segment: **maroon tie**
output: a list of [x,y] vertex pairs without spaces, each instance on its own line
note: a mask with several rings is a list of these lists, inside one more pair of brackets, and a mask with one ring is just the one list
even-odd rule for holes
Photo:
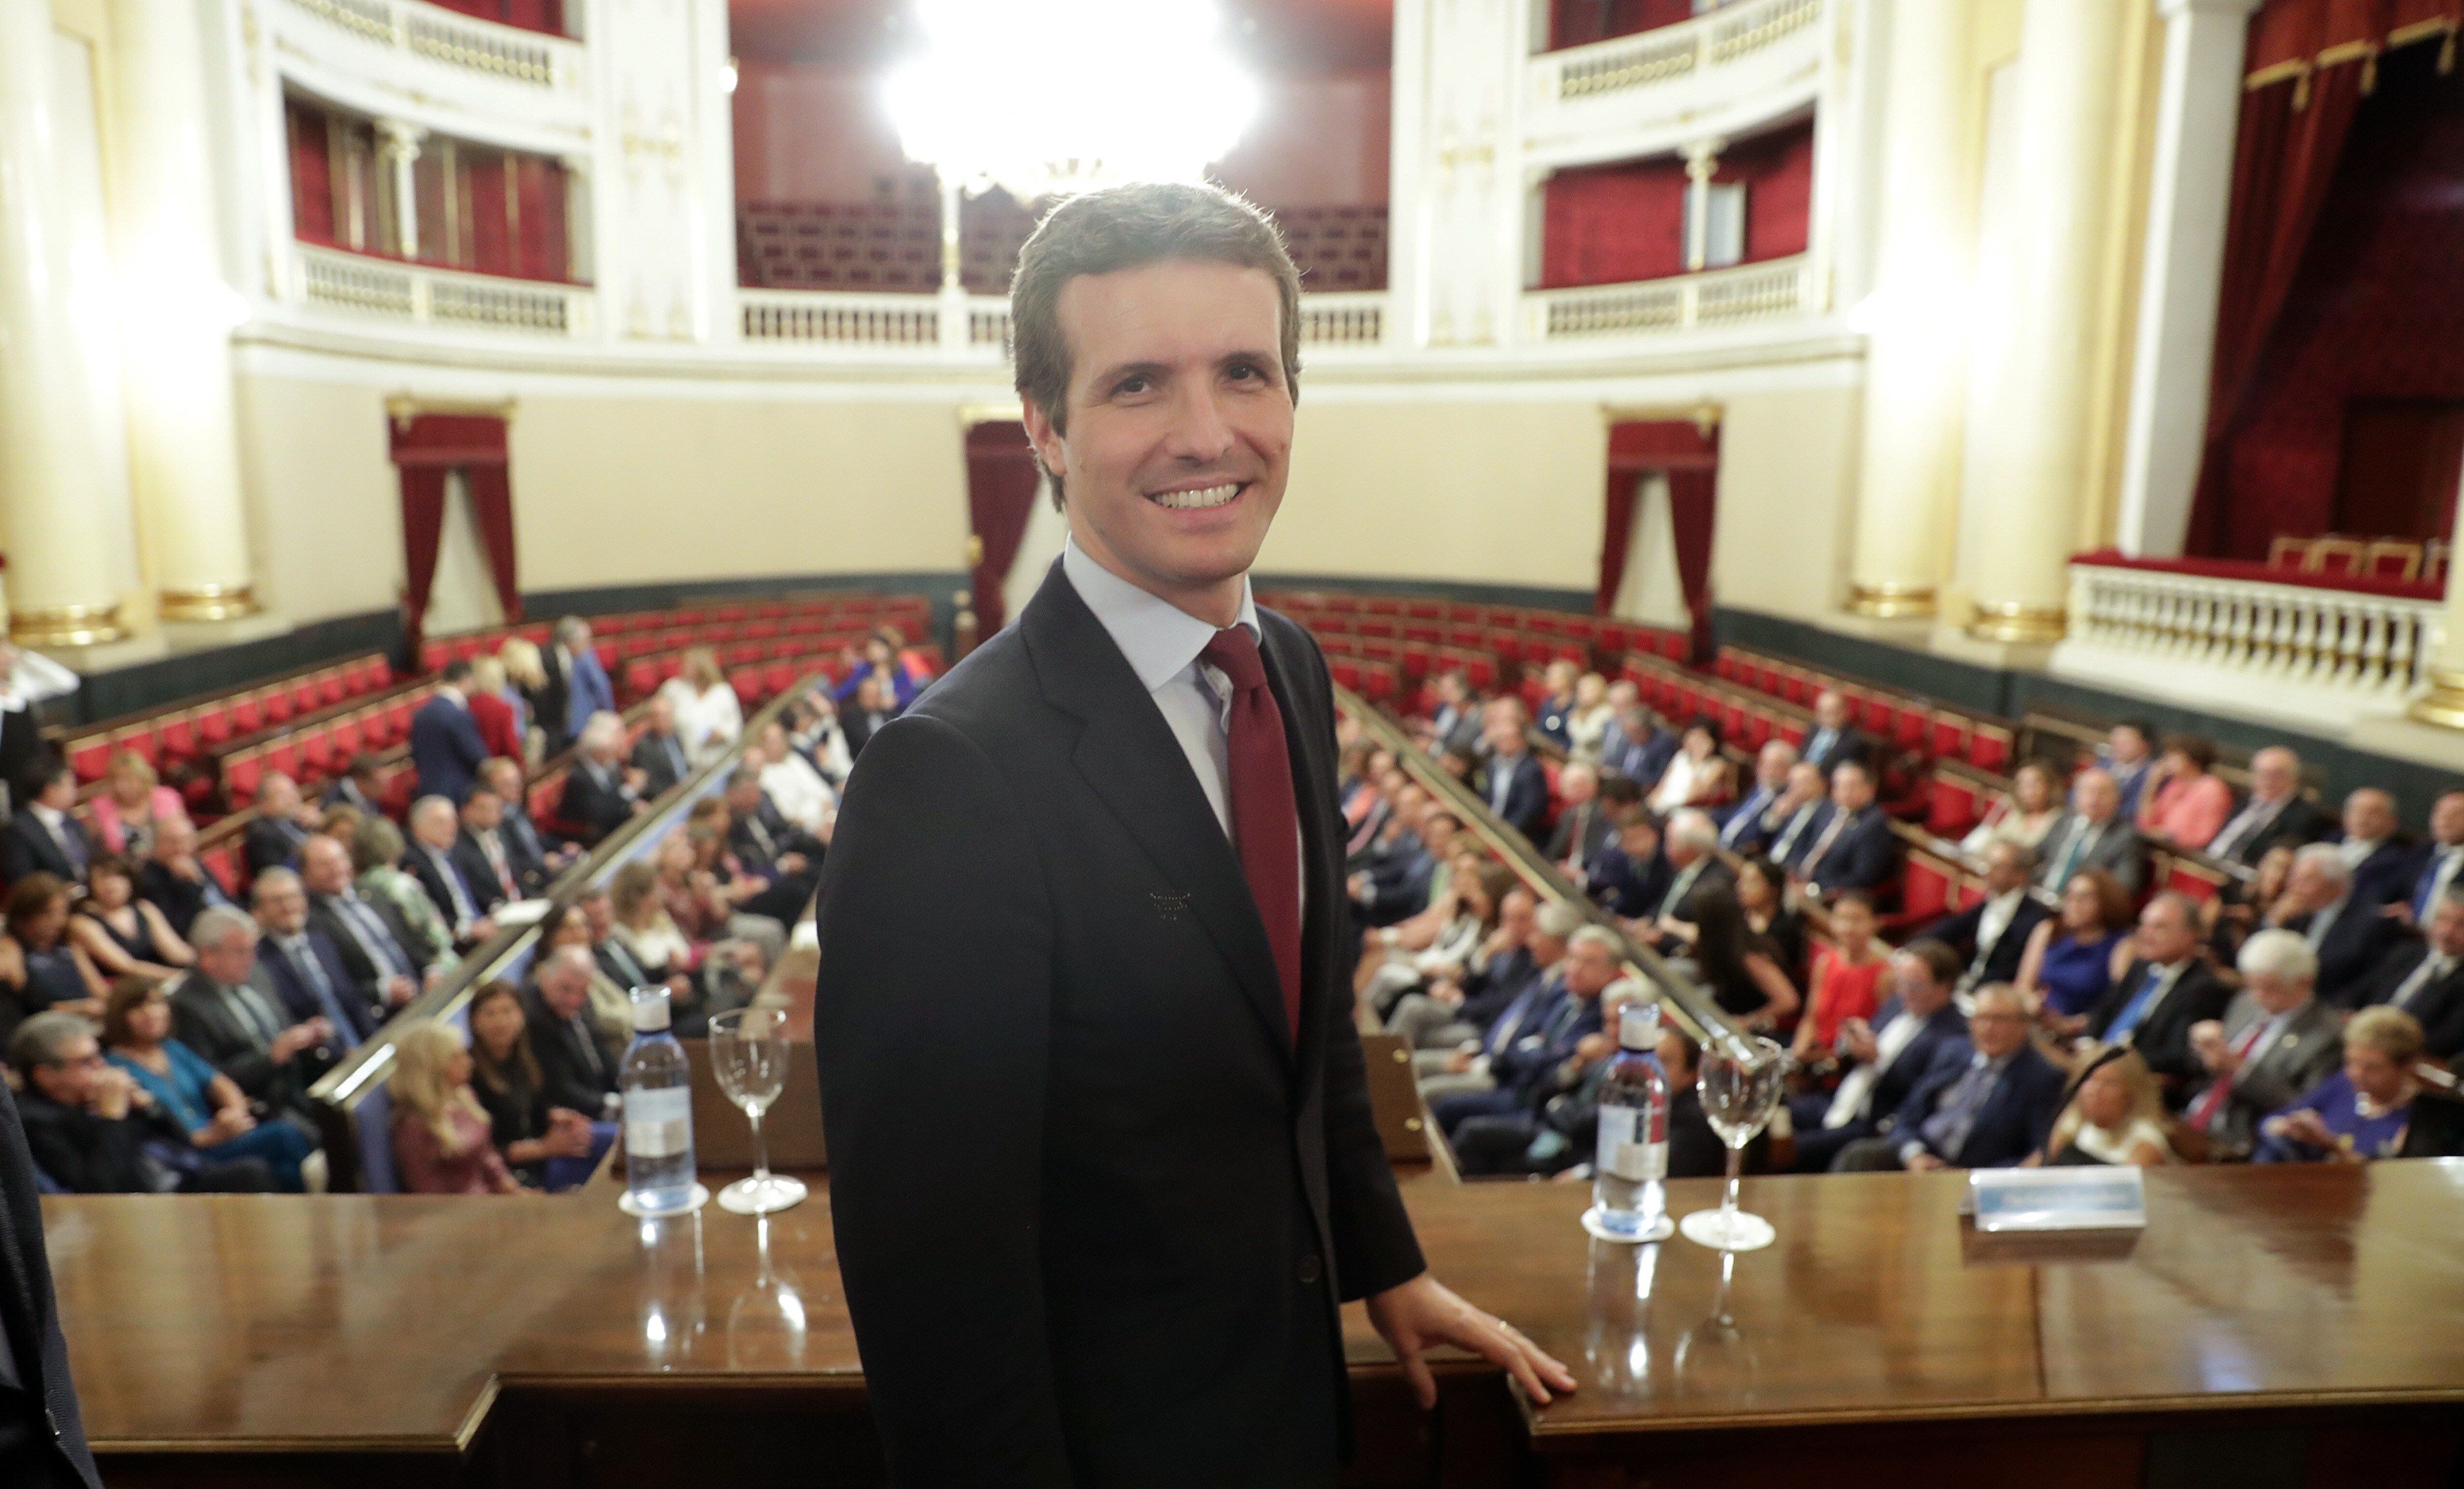
[[1234,843],[1274,955],[1289,1027],[1296,1040],[1299,1026],[1301,949],[1299,845],[1294,789],[1281,712],[1268,686],[1257,644],[1243,625],[1219,630],[1201,653],[1202,659],[1227,675],[1233,689],[1228,743],[1230,803]]

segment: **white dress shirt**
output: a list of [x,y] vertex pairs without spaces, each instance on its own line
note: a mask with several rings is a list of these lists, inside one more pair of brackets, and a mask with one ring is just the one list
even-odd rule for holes
[[779,812],[793,823],[817,836],[822,833],[836,806],[837,796],[822,774],[805,758],[791,752],[785,758],[764,764],[759,776],[762,788]]
[[1822,1123],[1825,1129],[1840,1128],[1859,1117],[1868,1102],[1874,1085],[1928,1021],[1903,1007],[1875,1034],[1876,1060],[1852,1069],[1842,1079]]

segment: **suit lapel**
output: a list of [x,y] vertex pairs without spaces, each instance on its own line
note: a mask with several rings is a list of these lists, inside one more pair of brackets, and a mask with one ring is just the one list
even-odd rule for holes
[[1279,1052],[1289,1062],[1291,1048],[1280,982],[1265,931],[1236,855],[1169,726],[1134,672],[1056,562],[1021,618],[1022,634],[1046,700],[1085,725],[1072,756],[1076,769],[1164,875],[1162,889],[1187,895],[1192,910],[1234,974]]
[[[1298,1020],[1300,1067],[1305,1074],[1322,1058],[1323,989],[1331,985],[1324,968],[1339,938],[1340,915],[1348,900],[1340,881],[1339,812],[1332,795],[1331,725],[1317,716],[1313,702],[1303,702],[1302,683],[1309,668],[1306,649],[1285,638],[1268,612],[1260,612],[1266,673],[1283,720],[1292,770],[1303,853],[1304,886],[1303,949]],[[1275,1009],[1281,1028],[1281,1004]]]

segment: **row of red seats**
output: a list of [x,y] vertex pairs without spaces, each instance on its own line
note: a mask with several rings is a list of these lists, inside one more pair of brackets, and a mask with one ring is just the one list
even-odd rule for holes
[[235,810],[252,800],[266,773],[287,774],[311,792],[346,770],[353,756],[363,752],[379,753],[407,744],[412,714],[435,693],[435,684],[419,684],[361,708],[227,755],[221,759],[220,788],[227,809]]
[[1810,708],[1818,692],[1837,690],[1848,702],[1859,726],[1896,747],[1929,758],[1960,759],[1983,771],[2001,772],[2011,767],[2014,732],[2008,724],[1961,711],[1939,707],[1926,700],[1733,647],[1724,647],[1713,663],[1713,676],[1797,706]]
[[[868,592],[835,592],[761,601],[693,605],[589,618],[603,659],[608,666],[647,651],[668,649],[666,645],[635,645],[630,639],[640,632],[688,630],[700,633],[699,640],[770,639],[790,634],[812,634],[825,629],[868,630],[876,624],[892,623],[913,639],[930,631],[930,601],[922,596],[884,596]],[[545,647],[553,630],[550,623],[529,623],[429,639],[421,647],[422,670],[434,671],[451,660],[492,654],[507,640],[517,635]]]
[[1440,600],[1287,591],[1260,598],[1307,626],[1324,643],[1330,637],[1347,636],[1422,648],[1442,646],[1489,655],[1510,663],[1540,665],[1562,658],[1586,666],[1638,652],[1682,661],[1689,642],[1684,632],[1567,612]]
[[159,771],[188,761],[214,746],[356,698],[382,692],[396,682],[390,664],[381,653],[368,653],[246,688],[230,694],[91,726],[62,737],[58,745],[83,783],[100,781],[114,754],[134,751]]

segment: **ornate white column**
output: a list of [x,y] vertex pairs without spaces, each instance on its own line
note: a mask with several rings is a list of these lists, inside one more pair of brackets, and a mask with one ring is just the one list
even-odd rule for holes
[[567,275],[579,283],[595,283],[597,278],[593,211],[592,169],[594,163],[590,156],[578,154],[562,158],[566,186],[566,231],[568,261]]
[[245,314],[245,301],[224,279],[217,252],[214,198],[216,172],[209,151],[204,54],[194,0],[112,0],[116,77],[114,227],[126,314],[123,357],[133,481],[162,620],[217,622],[253,612],[244,497],[240,481],[229,332]]
[[971,336],[968,304],[962,278],[962,187],[955,179],[940,179],[941,278],[939,296],[939,336],[944,355],[961,354],[968,348]]
[[1688,228],[1684,249],[1686,271],[1698,274],[1707,266],[1707,249],[1709,186],[1719,165],[1718,156],[1726,142],[1711,138],[1688,142],[1683,150],[1687,187]]
[[419,126],[402,120],[386,119],[377,122],[379,155],[388,165],[386,184],[389,190],[394,232],[393,251],[406,259],[417,259],[419,248],[419,231],[414,166],[427,132]]
[[2201,455],[2242,83],[2245,33],[2258,0],[2158,0],[2167,28],[2148,200],[2149,208],[2119,514],[2119,546],[2132,556],[2177,557],[2185,540]]
[[2455,529],[2450,536],[2451,553],[2447,573],[2443,629],[2425,661],[2431,690],[2411,705],[2409,712],[2413,719],[2453,731],[2464,731],[2464,579],[2460,579],[2453,545],[2464,538],[2464,499],[2459,500]]
[[0,6],[0,539],[6,545],[11,638],[35,646],[82,646],[122,637],[107,546],[94,518],[105,498],[91,390],[91,359],[116,356],[116,348],[81,338],[69,313],[70,225],[56,186],[55,139],[63,127],[52,85],[55,36],[47,3],[14,0]]
[[2091,391],[2093,324],[2114,132],[2123,5],[2028,0],[2021,27],[2017,160],[2025,188],[2016,234],[2015,306],[1995,385],[2008,389],[2005,416],[1969,432],[1984,510],[1963,513],[1963,526],[1973,526],[1972,573],[1963,576],[1977,606],[1968,633],[1978,640],[2009,644],[2046,644],[2063,635],[2068,558],[2078,544],[2087,483],[2085,439]]
[[1972,100],[1970,0],[1893,0],[1889,6],[1874,291],[1858,310],[1867,328],[1861,461],[1847,609],[1879,620],[1934,615],[1948,528],[1955,511],[1966,347],[1967,296],[1975,229],[1975,139],[1980,129]]

